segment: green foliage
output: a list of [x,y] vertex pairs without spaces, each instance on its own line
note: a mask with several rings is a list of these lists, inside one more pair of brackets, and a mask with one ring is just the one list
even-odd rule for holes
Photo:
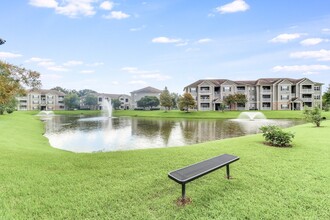
[[320,126],[321,122],[323,119],[322,114],[321,116],[321,111],[319,107],[315,106],[316,107],[312,108],[305,107],[304,110],[303,114],[304,114],[306,122],[307,121],[313,123],[318,127]]
[[112,102],[112,107],[115,109],[119,109],[119,108],[121,105],[121,103],[119,99],[112,99],[111,104]]
[[330,84],[329,84],[326,92],[323,94],[322,99],[322,103],[326,111],[326,108],[328,112],[329,111],[330,105]]
[[260,129],[263,133],[266,143],[272,146],[281,147],[287,147],[291,146],[292,139],[294,138],[294,134],[289,132],[284,132],[280,127],[271,125],[269,126],[262,126]]
[[63,88],[59,86],[55,86],[57,87],[51,88],[51,90],[55,90],[63,93],[66,94],[70,93],[71,92],[67,89]]
[[236,109],[236,104],[243,104],[247,102],[247,99],[245,94],[242,94],[238,93],[236,94],[231,94],[227,96],[224,100],[224,104],[225,103],[230,106],[230,109]]
[[150,108],[159,106],[159,99],[155,96],[147,96],[143,97],[138,101],[137,102],[138,107],[146,108]]
[[172,109],[178,109],[178,103],[179,97],[180,97],[178,93],[171,93],[172,100],[173,106],[172,104]]
[[190,93],[184,93],[182,97],[179,97],[178,105],[180,110],[183,111],[184,109],[187,113],[188,112],[190,108],[195,108],[196,106],[196,102]]
[[98,100],[95,94],[91,93],[87,93],[82,99],[81,97],[82,103],[83,105],[88,107],[93,110],[97,109]]
[[15,111],[17,104],[17,99],[15,98],[13,98],[10,100],[5,104],[0,104],[0,115],[3,115],[6,111],[9,114],[13,113]]
[[29,70],[7,63],[0,61],[0,105],[7,105],[12,99],[18,95],[22,95],[25,94],[25,90],[24,86],[33,88],[37,88],[41,85],[41,81],[39,79],[40,75],[38,72]]
[[79,102],[79,98],[77,94],[75,93],[69,93],[71,94],[67,94],[64,99],[64,103],[67,109],[71,110],[76,109],[78,109],[80,104]]
[[166,108],[164,109],[167,110],[171,110],[169,109],[173,106],[173,102],[172,97],[169,92],[166,86],[165,88],[161,94],[160,95],[160,105]]
[[80,90],[77,92],[79,97],[83,97],[88,95],[91,94],[96,94],[97,92],[93,90],[87,89],[82,89],[84,90]]

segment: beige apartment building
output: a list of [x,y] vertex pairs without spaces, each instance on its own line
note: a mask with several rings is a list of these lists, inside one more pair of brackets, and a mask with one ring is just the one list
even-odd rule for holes
[[18,103],[17,110],[45,110],[49,111],[54,110],[64,110],[64,98],[65,94],[61,92],[54,90],[43,90],[39,89],[41,90],[30,90],[26,92],[26,96],[21,96],[17,97]]
[[112,100],[117,99],[119,100],[121,104],[119,108],[119,109],[123,110],[127,110],[130,109],[131,102],[131,98],[129,95],[121,94],[110,94],[102,93],[98,93],[94,95],[96,95],[98,100],[98,109],[101,110],[103,109],[103,101],[105,100],[109,101],[110,99]]
[[147,87],[137,90],[131,92],[132,101],[131,104],[131,108],[133,109],[138,107],[137,105],[137,101],[138,101],[142,98],[146,96],[154,96],[158,98],[159,99],[162,92],[161,90],[155,88],[148,86],[150,87]]
[[190,93],[195,99],[197,103],[197,110],[205,111],[214,110],[220,110],[220,105],[227,96],[239,93],[245,95],[247,99],[247,103],[237,105],[237,110],[302,110],[306,106],[312,107],[317,106],[322,107],[322,83],[318,83],[306,78],[299,79],[281,78],[261,78],[257,80],[241,81],[235,81],[224,79],[213,79],[199,80],[185,87],[183,91]]

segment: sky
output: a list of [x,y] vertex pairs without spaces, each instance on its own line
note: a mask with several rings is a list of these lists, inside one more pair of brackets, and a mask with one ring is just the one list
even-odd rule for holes
[[160,89],[168,88],[170,92],[182,94],[184,87],[200,79],[255,80],[259,78],[308,78],[316,82],[324,83],[323,92],[330,83],[330,1],[326,0],[166,0],[115,0],[111,1],[97,0],[0,0],[0,37],[7,42],[0,46],[0,60],[37,71],[41,74],[42,88],[49,89],[58,86],[68,89],[91,89],[98,92],[116,94],[128,94],[135,90],[150,86]]

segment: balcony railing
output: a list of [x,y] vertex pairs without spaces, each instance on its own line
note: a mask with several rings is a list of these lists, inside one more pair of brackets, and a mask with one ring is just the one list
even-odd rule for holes
[[200,90],[200,93],[210,93],[210,90]]
[[211,100],[208,98],[202,98],[201,97],[200,102],[209,102]]
[[246,90],[237,90],[237,93],[241,94],[245,94]]
[[303,89],[302,88],[301,93],[313,93],[313,90],[311,89]]
[[271,90],[262,90],[262,93],[265,93],[270,94],[271,92]]
[[212,109],[209,107],[201,107],[200,110],[203,111],[210,111]]
[[303,98],[301,99],[305,102],[312,102],[314,100],[311,98]]
[[262,101],[265,102],[270,102],[271,100],[271,98],[262,98]]
[[261,110],[271,110],[271,107],[262,107]]

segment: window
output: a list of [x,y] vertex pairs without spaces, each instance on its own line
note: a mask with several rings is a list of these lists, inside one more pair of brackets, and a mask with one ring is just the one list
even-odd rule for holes
[[314,90],[316,91],[320,91],[320,86],[314,86]]
[[314,99],[316,100],[320,100],[321,99],[320,95],[314,95]]
[[201,103],[201,108],[209,108],[210,104],[209,106],[209,103]]
[[281,87],[281,91],[289,91],[289,86],[287,85],[282,85]]
[[32,95],[32,98],[39,98],[39,95]]
[[223,89],[224,92],[230,92],[231,91],[231,87],[229,86],[224,86]]
[[196,88],[190,88],[190,92],[196,92]]
[[281,104],[281,109],[289,109],[289,105],[287,104]]
[[99,99],[99,102],[102,102],[102,97],[99,97],[98,101]]
[[289,100],[289,95],[281,95],[281,100]]
[[129,101],[126,97],[125,102],[129,102]]

